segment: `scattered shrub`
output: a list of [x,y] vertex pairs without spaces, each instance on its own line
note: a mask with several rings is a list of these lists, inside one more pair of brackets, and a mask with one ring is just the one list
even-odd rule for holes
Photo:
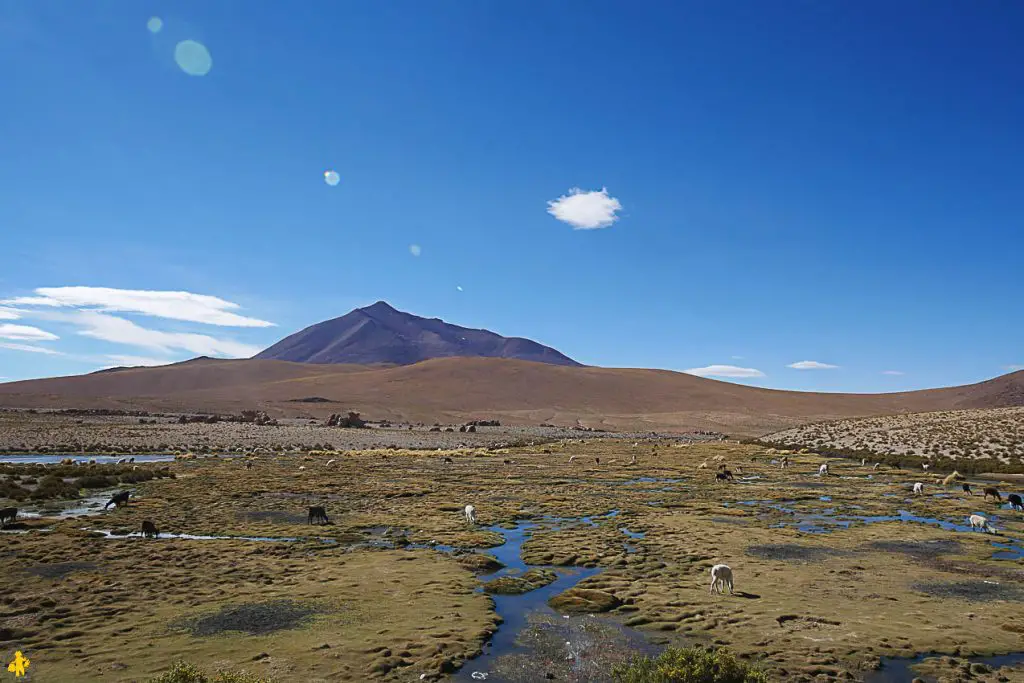
[[159,475],[150,470],[139,470],[137,471],[132,471],[121,474],[119,477],[120,482],[126,484],[131,484],[148,481],[158,476]]
[[75,485],[80,489],[84,488],[88,489],[99,488],[110,488],[115,486],[117,482],[117,478],[107,476],[90,474],[85,476],[79,477],[75,480]]
[[0,483],[0,499],[5,498],[21,501],[29,497],[30,491],[20,486],[15,482],[4,478]]
[[[880,462],[886,465],[897,465],[902,468],[920,470],[923,463],[930,462],[932,471],[949,473],[955,470],[966,476],[984,472],[1007,473],[1024,473],[1024,466],[1006,463],[994,458],[963,458],[955,460],[951,458],[932,459],[913,455],[879,454],[869,450],[847,449],[831,447],[815,449],[817,453],[823,457],[852,459],[858,461],[865,457],[870,463]],[[759,439],[750,439],[747,443],[767,448],[798,451],[804,445],[763,441]]]
[[768,683],[768,676],[736,658],[732,653],[725,649],[694,648],[669,648],[656,658],[635,656],[629,664],[618,664],[613,667],[612,676],[615,683]]
[[74,484],[68,483],[58,476],[48,475],[39,480],[38,486],[30,493],[30,498],[35,499],[49,499],[78,498],[79,488]]

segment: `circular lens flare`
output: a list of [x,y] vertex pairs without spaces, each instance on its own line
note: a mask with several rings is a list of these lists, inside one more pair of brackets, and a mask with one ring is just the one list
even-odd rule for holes
[[193,40],[185,40],[177,43],[174,53],[174,57],[177,64],[186,74],[194,76],[205,76],[212,69],[212,58],[207,48],[203,44]]
[[324,171],[324,182],[330,186],[335,186],[339,184],[340,180],[340,175],[336,171],[332,170]]

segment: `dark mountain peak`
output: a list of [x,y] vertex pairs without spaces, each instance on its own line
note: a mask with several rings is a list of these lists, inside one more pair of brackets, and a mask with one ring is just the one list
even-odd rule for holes
[[402,313],[385,301],[380,300],[371,305],[356,309],[355,310],[367,313],[375,313],[379,314],[384,313]]
[[528,339],[516,337],[507,338],[487,330],[466,328],[447,323],[438,318],[425,318],[397,310],[385,301],[379,301],[371,305],[356,309],[345,315],[313,325],[282,340],[259,354],[254,358],[313,363],[390,364],[406,365],[433,358],[460,356],[511,358],[552,364],[576,366],[580,364],[555,350]]

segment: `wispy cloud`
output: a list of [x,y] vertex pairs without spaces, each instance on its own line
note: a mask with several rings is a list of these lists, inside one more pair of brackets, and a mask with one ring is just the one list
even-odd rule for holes
[[1024,364],[1013,364],[1005,366],[1005,370],[1012,372],[1022,370],[1024,370]]
[[747,368],[730,365],[715,364],[700,368],[692,368],[684,371],[685,373],[702,377],[755,378],[766,376],[762,371],[752,368]]
[[0,343],[0,348],[11,350],[51,355],[65,355],[62,352],[47,348],[27,344],[7,343]]
[[787,366],[789,368],[801,370],[813,370],[836,369],[841,366],[831,364],[823,363],[816,361],[806,360],[793,363]]
[[0,304],[38,307],[92,309],[105,312],[136,313],[156,317],[221,326],[240,327],[271,327],[274,323],[240,315],[234,311],[240,308],[238,304],[213,296],[180,291],[164,291],[134,290],[81,286],[66,287],[45,287],[34,290],[36,295],[3,300]]
[[21,341],[50,341],[60,339],[57,335],[35,327],[25,325],[11,324],[0,324],[0,338]]
[[903,371],[895,370],[885,370],[880,374],[886,375],[897,376],[901,376],[905,374]]
[[557,219],[570,225],[575,229],[588,229],[607,228],[620,218],[615,214],[621,210],[622,206],[618,199],[610,196],[605,188],[599,191],[584,191],[579,188],[572,188],[567,195],[562,196],[555,200],[548,201],[548,213]]
[[179,349],[202,355],[247,358],[259,352],[261,347],[194,333],[168,332],[150,329],[123,318],[93,311],[77,311],[69,320],[83,328],[77,334],[116,343],[136,346],[169,353],[175,349]]
[[745,357],[744,356],[738,355],[735,355],[731,356],[731,359],[736,360],[741,360]]
[[8,308],[4,308],[0,307],[0,320],[12,320],[21,318],[17,311]]

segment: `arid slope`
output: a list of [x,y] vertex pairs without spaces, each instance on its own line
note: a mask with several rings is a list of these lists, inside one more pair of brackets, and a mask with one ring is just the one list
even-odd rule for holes
[[[156,368],[136,368],[78,376],[0,384],[0,407],[45,408],[126,408],[165,411],[235,412],[258,407],[278,416],[318,417],[352,408],[373,419],[452,422],[467,418],[496,417],[508,423],[583,425],[628,430],[670,430],[713,429],[736,435],[757,435],[810,422],[895,413],[1024,406],[1024,371],[972,385],[892,394],[838,394],[780,391],[750,387],[661,370],[572,367],[494,358],[444,358],[398,367],[305,364],[263,360],[224,360],[202,359]],[[300,400],[315,397],[328,401],[311,403]]]

